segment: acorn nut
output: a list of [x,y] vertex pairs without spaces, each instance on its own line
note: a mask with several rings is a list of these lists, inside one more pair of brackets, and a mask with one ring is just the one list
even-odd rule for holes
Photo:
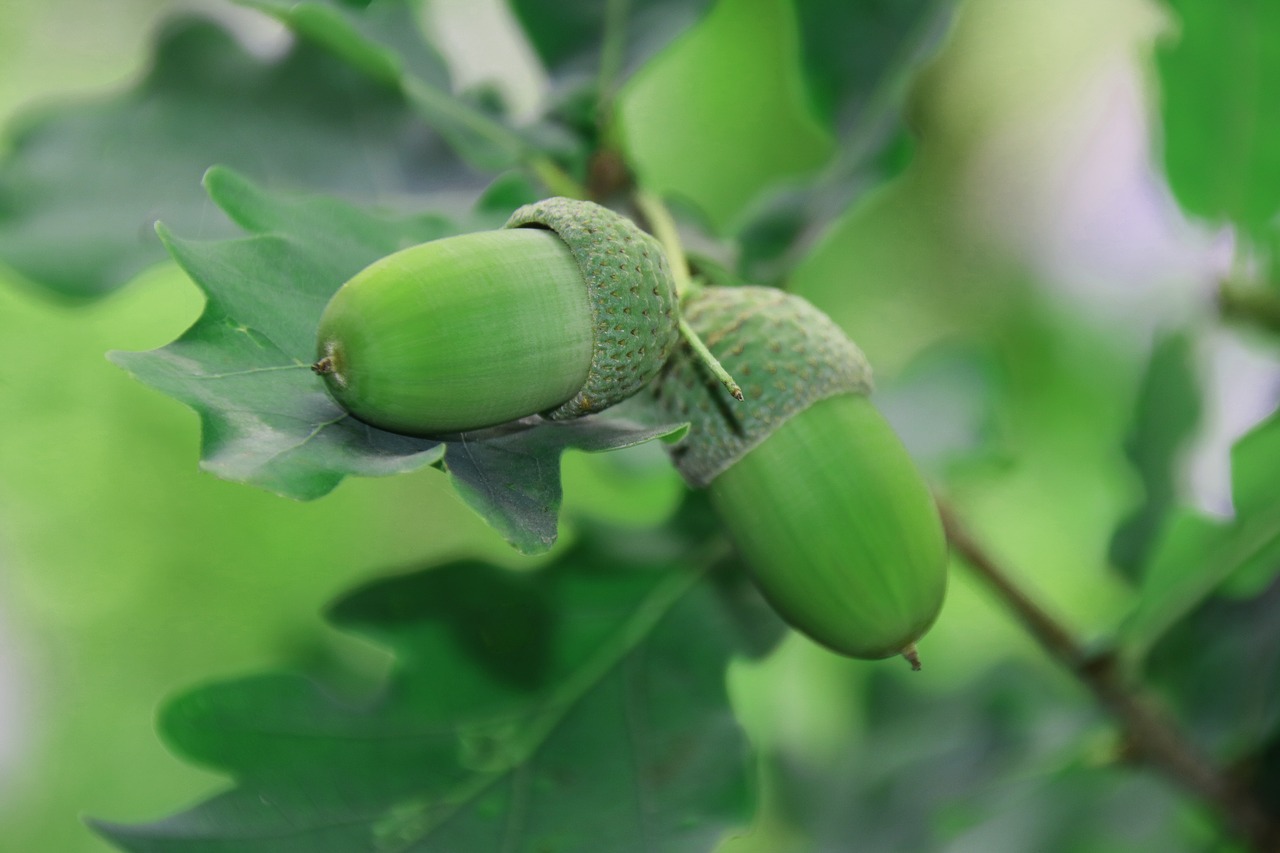
[[746,402],[736,404],[685,346],[677,349],[652,393],[667,416],[692,423],[686,439],[672,450],[676,465],[690,485],[708,489],[714,509],[742,553],[762,593],[793,627],[836,652],[870,660],[902,653],[918,668],[914,645],[936,619],[946,587],[946,542],[938,511],[925,482],[889,425],[870,403],[871,372],[862,353],[831,319],[800,297],[762,286],[707,288],[685,301],[684,318],[743,387]]
[[312,369],[323,377],[331,397],[358,420],[396,433],[429,436],[479,429],[539,414],[551,419],[567,419],[597,412],[634,394],[657,374],[678,338],[674,282],[659,243],[622,216],[590,202],[553,198],[517,209],[502,230],[461,235],[418,245],[380,259],[354,276],[337,291],[323,312],[318,331],[318,359]]

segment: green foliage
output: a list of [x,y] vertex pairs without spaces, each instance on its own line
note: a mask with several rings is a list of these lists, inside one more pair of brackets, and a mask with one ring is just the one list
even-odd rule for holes
[[1180,454],[1200,420],[1199,388],[1194,372],[1192,339],[1184,333],[1163,336],[1153,347],[1140,389],[1133,423],[1125,445],[1125,452],[1139,475],[1143,489],[1143,501],[1114,534],[1110,550],[1111,561],[1129,577],[1135,577],[1166,515],[1179,497],[1177,473],[1180,468]]
[[[668,43],[695,23],[711,5],[709,0],[530,0],[510,0],[510,5],[538,56],[557,84],[563,88],[600,86],[608,88],[628,77]],[[613,93],[605,91],[597,94],[607,97]]]
[[1280,416],[1273,416],[1238,442],[1232,452],[1234,518],[1226,522],[1183,509],[1170,517],[1145,569],[1138,602],[1125,630],[1125,648],[1139,661],[1170,627],[1213,595],[1223,590],[1246,595],[1258,594],[1280,574],[1280,479],[1277,475],[1277,463],[1280,458]]
[[1280,101],[1280,6],[1267,0],[1221,3],[1214,0],[1168,0],[1175,20],[1172,37],[1157,51],[1156,62],[1161,88],[1161,114],[1164,126],[1164,162],[1172,188],[1186,211],[1214,222],[1229,222],[1258,238],[1280,210],[1280,114],[1273,106]]
[[467,560],[375,582],[349,595],[329,611],[335,625],[392,648],[397,658],[389,678],[370,701],[341,697],[299,674],[275,673],[204,687],[173,700],[162,713],[161,730],[176,751],[234,777],[236,787],[182,814],[134,828],[98,824],[98,830],[129,851],[307,851],[464,850],[703,851],[747,820],[744,740],[727,709],[723,673],[735,645],[730,613],[688,562],[630,558],[607,546],[583,544],[531,576]]
[[225,164],[278,187],[300,186],[365,198],[392,198],[451,185],[476,185],[445,152],[429,130],[404,107],[403,99],[304,43],[273,63],[251,57],[223,30],[208,23],[188,20],[170,23],[158,36],[153,67],[132,91],[96,103],[59,108],[27,120],[0,172],[0,257],[31,280],[73,297],[96,297],[117,288],[164,257],[164,248],[151,231],[158,218],[177,231],[218,237],[231,231],[210,207],[199,186],[200,176],[213,164]]
[[[535,143],[502,120],[451,96],[450,73],[436,50],[426,40],[416,23],[415,5],[401,0],[377,0],[357,9],[336,0],[310,0],[296,3],[285,0],[236,0],[243,5],[256,8],[280,20],[300,36],[319,45],[378,83],[399,89],[410,107],[417,111],[434,130],[446,138],[457,154],[478,169],[499,170],[536,156]],[[536,141],[546,147],[547,137]]]
[[203,467],[221,476],[250,483],[304,501],[323,496],[348,475],[379,476],[440,464],[453,474],[465,499],[521,550],[531,554],[549,548],[555,540],[560,491],[558,459],[565,448],[605,451],[676,433],[676,427],[635,425],[609,413],[569,424],[542,422],[503,428],[446,442],[412,438],[383,431],[354,420],[331,400],[309,366],[315,357],[315,330],[324,306],[342,283],[368,264],[403,247],[453,233],[454,225],[438,215],[395,217],[365,212],[343,201],[322,197],[298,199],[266,195],[233,172],[214,168],[205,179],[212,200],[253,236],[217,242],[188,242],[161,231],[173,255],[209,299],[197,324],[169,346],[149,353],[114,353],[114,360],[142,380],[191,405],[203,418]]
[[[562,424],[533,418],[445,441],[417,440],[357,423],[334,404],[310,369],[320,311],[338,286],[372,261],[420,241],[500,226],[518,205],[551,195],[593,195],[625,213],[640,189],[668,202],[692,245],[692,273],[713,284],[786,283],[824,309],[885,369],[885,408],[917,460],[1017,568],[1030,589],[1152,685],[1233,783],[1265,804],[1279,803],[1280,415],[1256,426],[1232,453],[1234,513],[1227,519],[1183,505],[1181,456],[1202,419],[1195,325],[1139,353],[1044,295],[1009,261],[994,261],[955,214],[969,212],[954,140],[906,132],[909,91],[952,21],[956,0],[508,0],[550,82],[549,100],[526,125],[485,95],[459,92],[420,3],[399,0],[238,0],[295,37],[276,59],[244,51],[222,26],[189,20],[169,22],[157,35],[153,65],[135,85],[117,95],[27,115],[0,161],[0,255],[37,293],[102,297],[165,258],[177,264],[61,327],[25,291],[1,294],[0,568],[15,575],[14,612],[28,608],[54,658],[63,641],[83,655],[65,667],[76,688],[128,681],[130,720],[141,721],[161,686],[270,660],[271,672],[192,688],[162,712],[160,733],[189,762],[214,771],[220,790],[166,819],[124,824],[191,799],[199,778],[165,771],[139,731],[117,737],[119,713],[57,725],[50,737],[63,757],[82,750],[85,784],[144,793],[75,807],[122,821],[93,824],[118,848],[134,851],[1228,849],[1220,819],[1153,776],[1132,773],[1085,693],[1051,672],[1030,643],[963,574],[923,651],[925,674],[840,661],[784,631],[725,545],[701,498],[677,507],[679,486],[655,444],[605,462],[571,453],[568,541],[522,572],[478,556],[499,538],[468,542],[470,517],[434,475],[350,485],[324,502],[295,504],[192,476],[192,487],[150,477],[185,456],[177,406],[75,365],[148,292],[166,320],[122,341],[141,348],[175,335],[197,308],[181,300],[188,275],[205,299],[202,315],[169,346],[110,356],[136,377],[198,413],[208,472],[306,501],[330,493],[345,478],[441,468],[462,500],[524,555],[551,551],[559,528],[565,450],[611,450],[680,438],[637,402]],[[1163,154],[1172,187],[1189,214],[1235,226],[1273,274],[1280,203],[1280,16],[1267,1],[1169,0],[1178,31],[1159,45]],[[370,582],[329,612],[332,625],[392,653],[385,679],[369,675],[369,645],[316,637],[297,611],[352,572],[405,560],[422,570]],[[47,479],[61,518],[40,521],[21,491]],[[1266,287],[1223,307],[1275,326]],[[38,708],[79,707],[83,693],[50,691]],[[137,411],[102,422],[69,423],[93,407]],[[629,533],[596,526],[602,515],[630,524]],[[162,675],[121,673],[120,658]]]

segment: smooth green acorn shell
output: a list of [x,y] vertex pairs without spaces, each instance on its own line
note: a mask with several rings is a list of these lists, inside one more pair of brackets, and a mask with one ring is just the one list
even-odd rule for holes
[[791,625],[823,645],[851,657],[877,659],[905,652],[930,627],[940,610],[946,587],[947,544],[933,497],[902,444],[866,396],[871,387],[870,371],[860,351],[830,319],[800,297],[765,288],[710,288],[688,300],[683,311],[688,322],[743,388],[745,401],[735,402],[686,347],[678,350],[654,391],[666,413],[692,422],[687,439],[672,452],[679,468],[692,485],[708,487],[712,504],[749,565],[762,593]]
[[461,235],[408,248],[375,262],[341,287],[324,310],[318,332],[318,365],[332,398],[358,419],[387,430],[412,435],[440,435],[482,428],[538,414],[551,418],[571,418],[598,411],[633,394],[656,374],[677,338],[672,281],[660,246],[628,220],[593,203],[554,199],[519,209],[504,230]]

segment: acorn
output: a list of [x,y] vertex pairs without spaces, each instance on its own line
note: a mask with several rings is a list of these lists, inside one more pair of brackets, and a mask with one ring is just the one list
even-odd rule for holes
[[871,371],[861,351],[831,319],[801,297],[764,287],[713,287],[691,296],[683,307],[684,318],[742,387],[746,402],[735,402],[688,347],[679,347],[651,392],[665,415],[692,423],[686,439],[671,450],[676,465],[690,486],[709,489],[711,503],[741,553],[763,595],[790,625],[824,646],[848,656],[873,660],[902,653],[918,669],[915,643],[938,617],[946,586],[947,547],[939,513],[927,485],[899,439],[867,397],[872,389]]
[[460,235],[414,246],[378,260],[343,284],[325,308],[318,329],[316,373],[322,376],[332,398],[358,420],[403,435],[432,436],[473,430],[538,415],[554,420],[574,418],[599,411],[634,394],[656,376],[679,337],[674,282],[660,243],[621,215],[590,202],[553,198],[519,208],[501,230]]

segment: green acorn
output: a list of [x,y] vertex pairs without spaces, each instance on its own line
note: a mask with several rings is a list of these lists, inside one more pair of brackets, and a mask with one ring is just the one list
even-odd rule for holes
[[342,285],[324,310],[318,332],[318,360],[313,367],[336,402],[361,421],[397,433],[429,436],[478,429],[538,414],[555,420],[595,413],[634,394],[657,374],[678,338],[673,279],[660,244],[622,216],[594,203],[555,198],[517,209],[502,230],[461,235],[411,247],[375,262]]
[[868,400],[872,376],[863,354],[833,321],[802,298],[764,287],[717,287],[695,294],[684,305],[684,318],[742,387],[746,402],[735,402],[687,347],[678,348],[652,392],[667,416],[692,422],[687,439],[672,450],[675,463],[690,485],[709,489],[712,504],[749,565],[762,593],[792,626],[831,649],[852,657],[875,659],[902,653],[918,667],[914,644],[933,623],[941,607],[946,584],[946,542],[938,511],[924,480],[890,426]]

